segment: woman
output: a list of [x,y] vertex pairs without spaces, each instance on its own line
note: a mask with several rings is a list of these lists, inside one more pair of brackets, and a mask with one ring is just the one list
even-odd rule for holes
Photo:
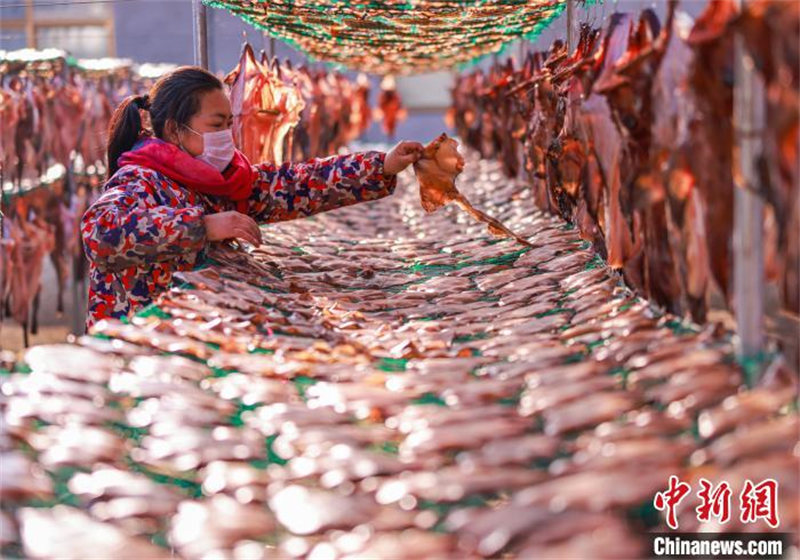
[[[418,159],[422,152],[422,144],[403,141],[388,153],[367,152],[295,163],[263,163],[252,165],[234,146],[231,128],[233,119],[230,102],[219,79],[198,67],[182,67],[161,78],[147,95],[127,98],[116,110],[110,122],[108,152],[109,177],[101,197],[83,214],[82,236],[90,267],[87,327],[104,317],[125,317],[153,301],[154,297],[169,286],[173,271],[191,269],[203,262],[206,243],[234,238],[256,245],[261,244],[258,224],[288,220],[383,197],[394,192],[397,174]],[[148,113],[151,130],[143,130],[142,113]]]

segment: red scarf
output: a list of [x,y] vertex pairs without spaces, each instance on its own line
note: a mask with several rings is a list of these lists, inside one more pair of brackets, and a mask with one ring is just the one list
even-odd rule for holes
[[230,164],[223,173],[208,164],[193,157],[175,145],[156,138],[146,138],[137,142],[132,150],[124,153],[118,159],[118,166],[137,165],[158,171],[183,186],[202,194],[226,198],[235,201],[239,212],[246,213],[248,199],[251,195],[257,173],[244,155],[237,150]]

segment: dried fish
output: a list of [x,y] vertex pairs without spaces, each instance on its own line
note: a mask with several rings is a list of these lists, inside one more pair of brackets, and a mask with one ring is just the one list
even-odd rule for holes
[[603,391],[589,395],[582,399],[565,404],[558,407],[546,410],[543,414],[545,425],[545,433],[552,435],[560,434],[582,428],[593,426],[605,421],[613,419],[637,406],[639,400],[632,394],[621,391]]
[[480,450],[462,453],[457,456],[458,463],[466,466],[487,467],[495,467],[509,465],[528,465],[536,459],[544,459],[554,457],[560,445],[560,441],[555,438],[541,434],[530,434],[521,436],[494,440],[487,442]]
[[531,388],[529,382],[529,388],[524,391],[520,399],[519,410],[520,414],[527,416],[539,414],[550,409],[579,399],[584,396],[603,390],[618,388],[620,381],[611,376],[603,376],[563,385],[544,385]]
[[737,427],[761,420],[773,414],[783,406],[796,400],[797,394],[794,388],[785,388],[777,391],[762,389],[757,389],[740,393],[729,397],[713,408],[704,410],[698,417],[698,431],[701,437],[708,439],[719,436]]
[[[137,560],[142,558],[165,559],[170,558],[170,552],[149,543],[146,539],[127,535],[124,531],[112,525],[93,519],[79,509],[62,505],[58,505],[50,509],[40,508],[25,508],[19,511],[20,533],[25,553],[29,558],[62,558],[66,560],[80,560],[86,558],[87,550],[98,557]],[[41,535],[49,535],[44,540]]]
[[525,468],[509,466],[505,467],[482,467],[478,468],[446,467],[435,472],[406,473],[384,481],[376,495],[378,503],[387,504],[403,501],[407,496],[437,502],[457,502],[472,494],[492,493],[502,490],[510,490],[525,487],[540,481],[546,476],[541,472]]
[[789,414],[778,418],[742,427],[718,438],[705,448],[698,450],[692,458],[692,462],[696,464],[711,462],[724,466],[746,457],[752,457],[765,454],[769,452],[782,450],[789,451],[794,448],[797,442],[797,435],[800,428],[800,420],[796,414]]
[[420,184],[420,193],[422,205],[426,212],[432,212],[451,202],[456,202],[461,208],[475,219],[488,225],[488,230],[492,235],[509,237],[526,246],[532,246],[529,242],[511,231],[499,221],[474,208],[469,202],[455,187],[455,177],[463,170],[464,161],[458,152],[456,141],[443,133],[425,147],[425,151],[422,158],[413,166]]
[[50,468],[55,468],[63,466],[75,466],[90,467],[98,463],[114,464],[122,461],[129,445],[121,438],[112,432],[98,427],[75,424],[68,424],[63,427],[57,426],[48,426],[28,436],[28,443],[39,452],[38,460],[43,465]]
[[3,466],[3,475],[0,479],[0,499],[7,503],[13,503],[19,501],[26,501],[32,498],[48,499],[53,496],[53,487],[51,479],[47,477],[43,469],[19,451],[5,451],[0,454],[0,460]]
[[[84,347],[65,344],[35,346],[26,351],[24,358],[31,370],[53,374],[73,380],[101,384],[107,382],[110,374],[122,364],[111,356],[99,353]],[[92,364],[92,368],[86,368],[87,364]]]
[[208,554],[232,549],[241,540],[262,538],[270,534],[276,527],[273,516],[261,506],[252,504],[244,505],[227,496],[220,494],[203,501],[185,501],[180,504],[177,513],[172,519],[168,537],[171,544],[186,558],[207,558]]
[[527,429],[528,423],[519,418],[510,417],[489,419],[481,421],[464,422],[413,430],[399,446],[401,456],[410,458],[436,452],[452,449],[466,449],[476,447],[491,439],[519,435]]
[[345,496],[328,491],[312,489],[297,485],[290,485],[279,490],[270,499],[269,504],[279,523],[296,535],[309,535],[329,529],[349,529],[364,524],[369,524],[377,529],[384,528],[388,525],[396,529],[400,529],[413,526],[414,513],[394,510],[397,515],[392,519],[385,516],[381,517],[381,513],[388,510],[380,506],[371,498],[365,495]]
[[[583,471],[550,479],[520,491],[514,495],[512,502],[517,505],[528,507],[538,505],[559,511],[566,508],[575,508],[598,512],[603,512],[611,509],[636,505],[653,497],[675,471],[674,465],[663,466],[642,470],[629,465],[625,467],[599,471]],[[602,493],[596,490],[603,487]]]

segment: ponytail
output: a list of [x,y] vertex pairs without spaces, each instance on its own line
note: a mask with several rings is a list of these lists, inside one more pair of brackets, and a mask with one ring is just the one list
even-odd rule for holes
[[107,178],[111,177],[118,169],[117,160],[123,153],[132,149],[143,129],[140,110],[149,110],[149,99],[147,94],[143,96],[129,96],[117,107],[110,120],[108,132],[108,146],[107,151],[108,173]]

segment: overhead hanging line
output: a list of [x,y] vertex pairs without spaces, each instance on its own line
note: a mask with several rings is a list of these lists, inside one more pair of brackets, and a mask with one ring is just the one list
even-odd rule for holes
[[566,9],[567,0],[346,0],[276,2],[264,0],[202,0],[206,5],[227,10],[251,24],[305,52],[315,60],[334,63],[368,72],[408,74],[456,67],[488,54],[499,52],[505,46],[521,38],[532,40]]

